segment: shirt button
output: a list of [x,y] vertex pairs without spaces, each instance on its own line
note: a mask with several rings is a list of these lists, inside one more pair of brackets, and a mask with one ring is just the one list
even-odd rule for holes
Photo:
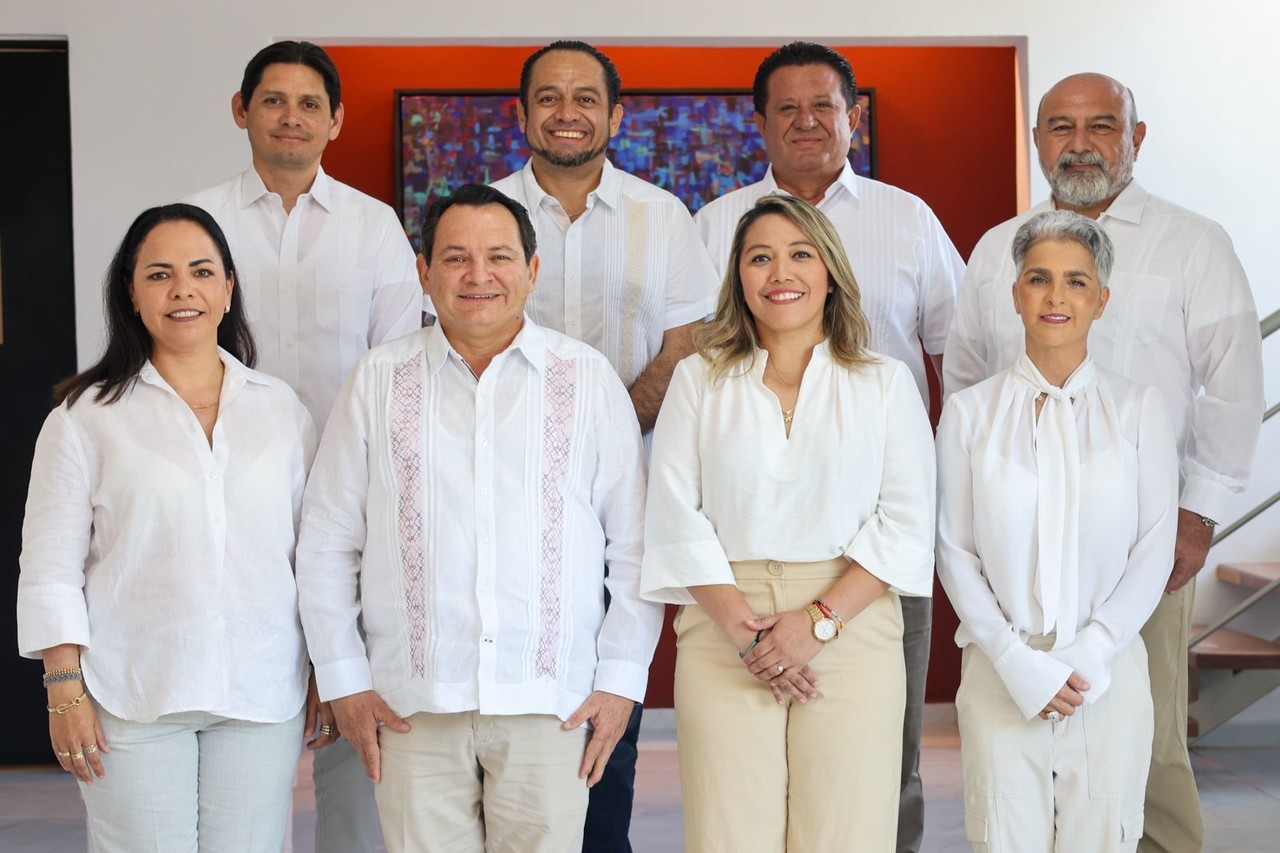
[[577,324],[577,319],[575,318],[570,318],[569,321],[569,325],[572,326],[576,326]]
[[293,291],[293,287],[287,287],[283,288],[282,293],[287,296],[292,295]]
[[785,564],[781,562],[772,560],[768,562],[767,569],[769,573],[774,576],[783,576],[785,569]]
[[217,471],[209,471],[208,474],[209,479],[217,479],[219,475]]
[[293,348],[295,345],[295,339],[291,337],[286,340],[286,346],[289,348]]
[[484,637],[483,642],[487,644],[493,644],[494,640],[492,638],[488,637]]
[[488,443],[487,439],[481,438],[479,444],[483,447],[487,447]]

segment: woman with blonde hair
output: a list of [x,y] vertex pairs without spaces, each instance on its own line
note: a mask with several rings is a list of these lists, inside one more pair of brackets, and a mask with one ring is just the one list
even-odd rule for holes
[[1113,248],[1099,224],[1070,211],[1052,211],[1031,217],[1015,234],[1011,252],[1017,269],[1011,301],[1025,328],[1025,353],[1010,369],[950,396],[938,432],[939,501],[937,570],[961,622],[955,638],[963,650],[961,684],[956,698],[965,786],[965,832],[975,851],[1133,851],[1142,835],[1144,797],[1153,738],[1153,711],[1145,648],[1138,632],[1160,600],[1172,564],[1178,512],[1178,467],[1172,431],[1158,392],[1097,367],[1088,355],[1089,329],[1106,309]]
[[743,216],[735,232],[731,259],[714,320],[701,334],[699,352],[678,365],[654,432],[641,593],[654,600],[684,605],[677,620],[676,713],[688,851],[894,850],[905,693],[900,595],[929,596],[932,584],[934,477],[932,437],[914,380],[905,365],[867,350],[868,327],[850,266],[833,227],[817,209],[791,196],[767,196]]

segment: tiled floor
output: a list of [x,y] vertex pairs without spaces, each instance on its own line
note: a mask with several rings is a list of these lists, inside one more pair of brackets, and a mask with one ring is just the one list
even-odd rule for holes
[[[1253,853],[1280,848],[1280,748],[1234,747],[1197,749],[1193,755],[1205,815],[1208,853]],[[17,769],[0,771],[0,850],[9,853],[80,853],[86,849],[83,807],[69,778],[56,769]],[[635,812],[631,833],[636,853],[675,853],[683,850],[681,810],[675,745],[668,730],[646,731],[641,747]],[[928,727],[922,765],[927,805],[925,852],[968,851],[962,832],[962,786],[957,735],[953,725],[939,724]],[[314,810],[308,759],[304,758],[295,795],[292,846],[294,853],[309,853],[313,850]]]

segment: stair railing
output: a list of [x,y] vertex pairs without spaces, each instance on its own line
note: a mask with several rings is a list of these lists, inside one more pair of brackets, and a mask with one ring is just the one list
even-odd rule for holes
[[[1189,642],[1188,649],[1192,649],[1213,634],[1225,627],[1239,616],[1280,589],[1280,577],[1258,590],[1230,611],[1213,622]],[[1215,546],[1280,501],[1280,492],[1276,492],[1219,532],[1212,540],[1211,547]],[[1280,310],[1277,310],[1260,322],[1261,338],[1266,338],[1280,329]],[[1266,410],[1262,419],[1264,423],[1280,410],[1280,402]]]

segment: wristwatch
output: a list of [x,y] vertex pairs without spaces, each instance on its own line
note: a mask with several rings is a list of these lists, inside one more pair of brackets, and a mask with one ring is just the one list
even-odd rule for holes
[[1205,516],[1197,514],[1203,526],[1211,528],[1217,526],[1218,522]]
[[827,643],[835,639],[838,634],[838,625],[834,620],[826,616],[816,604],[811,604],[806,607],[806,611],[813,621],[812,630],[814,637],[821,642]]

